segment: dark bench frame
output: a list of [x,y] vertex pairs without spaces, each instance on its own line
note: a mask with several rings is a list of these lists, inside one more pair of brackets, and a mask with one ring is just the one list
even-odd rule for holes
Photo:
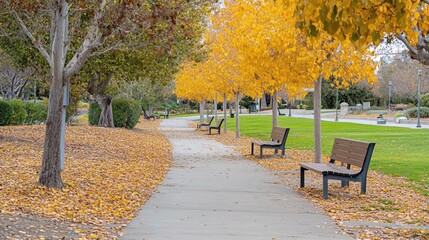
[[288,135],[290,128],[273,127],[271,134],[271,141],[265,142],[257,142],[253,141],[251,144],[251,153],[253,156],[254,152],[254,145],[256,145],[260,146],[260,158],[262,158],[263,152],[263,148],[266,148],[275,149],[275,154],[277,154],[279,149],[282,150],[282,156],[286,155],[285,154],[285,146]]
[[[311,170],[323,174],[323,199],[328,199],[328,179],[341,180],[341,186],[344,187],[349,185],[349,181],[357,182],[361,182],[361,194],[366,194],[366,182],[367,174],[370,162],[375,145],[375,143],[370,143],[340,138],[336,138],[333,147],[330,162],[326,164],[320,163],[300,163],[300,187],[304,187],[305,175],[305,170]],[[356,172],[350,169],[352,165],[361,169]],[[341,165],[334,164],[340,162]]]
[[283,116],[287,114],[284,113],[281,113],[279,107],[278,109],[278,114],[279,116]]
[[220,134],[220,132],[221,126],[224,120],[223,117],[221,120],[220,118],[220,122],[219,120],[216,126],[209,126],[209,135],[211,134],[211,130],[213,129],[217,129],[218,134]]
[[197,129],[201,129],[201,127],[210,127],[211,124],[214,118],[213,116],[208,118],[208,122],[206,123],[198,123],[197,125]]

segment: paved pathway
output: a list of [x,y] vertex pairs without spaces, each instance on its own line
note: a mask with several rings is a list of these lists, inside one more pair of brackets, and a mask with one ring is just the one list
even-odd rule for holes
[[145,205],[139,214],[124,230],[123,239],[146,239],[150,240],[167,239],[183,240],[194,239],[220,239],[224,240],[233,239],[259,240],[288,239],[349,239],[349,237],[341,234],[336,226],[329,218],[313,207],[311,203],[283,184],[279,183],[279,179],[271,173],[253,162],[244,159],[230,147],[223,145],[200,134],[196,134],[194,129],[188,128],[187,121],[183,119],[168,119],[161,124],[161,128],[173,145],[173,156],[175,165],[167,175],[165,181],[159,186],[158,190]]

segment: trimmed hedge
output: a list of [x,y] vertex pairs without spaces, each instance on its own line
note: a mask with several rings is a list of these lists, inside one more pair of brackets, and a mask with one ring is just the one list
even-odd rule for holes
[[8,102],[0,100],[0,126],[4,126],[12,124],[11,123],[13,110],[11,106]]
[[11,125],[20,125],[24,124],[25,119],[27,114],[26,111],[24,103],[20,100],[16,99],[9,101],[9,103],[12,108]]
[[[412,108],[408,110],[407,110],[406,114],[408,118],[417,118],[418,113],[418,109],[416,108]],[[420,117],[423,118],[429,118],[429,108],[427,107],[420,107]]]
[[101,112],[101,109],[97,102],[94,102],[89,105],[88,116],[88,121],[90,125],[98,125],[99,120]]
[[421,96],[421,106],[424,107],[429,107],[429,93],[427,93]]
[[41,103],[27,102],[25,104],[26,116],[25,120],[25,124],[35,124],[43,122],[45,122],[47,117],[47,106]]
[[[138,121],[140,116],[141,110],[141,106],[139,102],[132,100],[124,99],[118,98],[120,99],[113,99],[112,105],[113,117],[115,127],[121,127],[130,129],[134,128]],[[91,103],[90,105],[88,117],[89,123],[92,125],[98,125],[99,120],[101,112],[101,109],[98,103]]]

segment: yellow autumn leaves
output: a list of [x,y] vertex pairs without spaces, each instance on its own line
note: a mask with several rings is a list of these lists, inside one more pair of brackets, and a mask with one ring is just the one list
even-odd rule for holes
[[[84,238],[95,238],[114,239],[118,230],[132,218],[162,180],[171,165],[171,145],[156,128],[157,121],[142,121],[137,125],[135,130],[101,128],[86,126],[75,126],[67,128],[67,140],[65,156],[65,169],[62,174],[67,186],[61,190],[53,189],[37,186],[37,172],[40,168],[40,159],[43,152],[43,140],[45,129],[44,125],[26,126],[10,126],[1,128],[0,147],[0,210],[2,214],[29,214],[40,217],[54,218],[63,222],[81,225],[82,230],[74,227],[70,231],[76,232]],[[29,239],[38,239],[34,235]],[[112,229],[113,224],[119,228]]]
[[205,35],[204,39],[208,53],[206,59],[200,62],[187,62],[183,64],[181,70],[176,76],[176,86],[175,93],[180,97],[198,101],[202,99],[211,100],[216,92],[230,96],[237,93],[254,97],[259,97],[264,93],[271,93],[286,90],[289,96],[303,95],[304,89],[311,87],[316,79],[320,76],[327,78],[331,76],[344,79],[343,83],[365,80],[374,81],[374,70],[375,66],[367,49],[358,51],[350,41],[340,41],[328,34],[321,32],[317,38],[310,36],[299,28],[296,10],[298,3],[293,0],[276,1],[272,0],[255,1],[251,0],[239,0],[232,3],[226,3],[225,7],[213,14],[210,26]]

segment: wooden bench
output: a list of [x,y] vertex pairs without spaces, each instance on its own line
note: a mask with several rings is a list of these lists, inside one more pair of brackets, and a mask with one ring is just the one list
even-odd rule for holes
[[[336,138],[333,147],[330,162],[326,164],[320,163],[300,163],[300,187],[304,187],[304,175],[306,170],[311,170],[323,174],[323,198],[328,199],[328,179],[341,180],[341,186],[344,187],[349,185],[349,181],[361,182],[361,194],[366,193],[366,183],[367,173],[374,148],[375,143],[370,143],[346,139],[340,138]],[[350,169],[353,165],[357,170]]]
[[220,134],[220,132],[221,126],[224,120],[223,118],[219,121],[218,122],[216,126],[209,126],[209,135],[211,134],[211,130],[213,129],[217,129],[218,130],[218,134]]
[[256,145],[260,146],[260,158],[262,158],[263,152],[263,148],[268,148],[275,149],[275,153],[277,153],[279,149],[282,150],[282,156],[286,155],[285,154],[285,146],[287,138],[290,128],[273,127],[271,134],[271,141],[262,141],[252,142],[251,145],[251,153],[253,156],[254,152],[254,145]]
[[207,123],[198,123],[197,125],[197,129],[201,129],[201,127],[209,127],[211,124],[214,118],[215,117],[210,117],[209,116],[208,121]]

